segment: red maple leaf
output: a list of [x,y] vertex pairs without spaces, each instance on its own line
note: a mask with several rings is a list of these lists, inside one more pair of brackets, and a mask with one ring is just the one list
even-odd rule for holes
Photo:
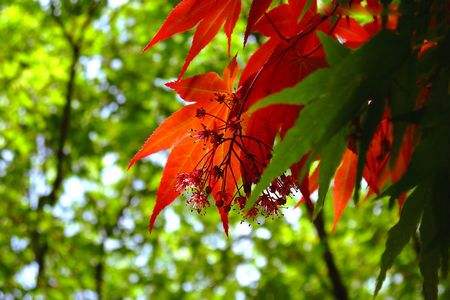
[[145,47],[144,51],[148,50],[159,42],[169,38],[175,34],[186,31],[196,26],[196,30],[193,39],[191,47],[179,75],[179,79],[183,76],[190,63],[200,52],[215,36],[223,25],[224,31],[228,39],[228,53],[230,49],[231,36],[240,13],[241,7],[241,0],[182,0],[169,14],[165,21],[155,35]]
[[315,34],[315,30],[321,29],[326,31],[327,25],[326,19],[316,13],[316,6],[312,4],[301,19],[299,20],[306,1],[289,1],[289,3],[278,6],[263,15],[251,28],[269,38],[251,57],[240,80],[240,84],[248,90],[247,105],[251,105],[263,97],[294,85],[306,76],[317,69],[326,66],[324,54],[320,42]]
[[[219,194],[221,184],[225,181],[225,177],[205,178],[207,169],[220,165],[219,161],[224,159],[224,140],[228,137],[220,132],[219,128],[223,127],[223,120],[228,119],[230,111],[224,101],[229,101],[233,94],[231,88],[232,83],[237,73],[237,64],[234,59],[225,70],[222,77],[212,72],[165,84],[174,90],[185,100],[194,103],[185,106],[170,116],[153,132],[130,162],[129,168],[139,160],[153,153],[166,149],[171,150],[167,163],[164,169],[160,185],[157,194],[156,204],[150,219],[150,229],[152,228],[156,218],[161,210],[172,203],[185,187],[192,187],[191,203],[194,208],[200,210],[208,205],[207,197],[210,192],[216,200],[216,204],[222,200]],[[227,223],[225,212],[227,203],[222,203],[219,207],[226,231]],[[239,169],[236,168],[234,175],[239,180]],[[231,194],[231,188],[228,184],[225,191]],[[234,164],[235,158],[231,158],[229,163]],[[197,179],[200,186],[195,186]]]
[[246,155],[250,154],[252,159],[248,157],[241,157],[241,170],[243,178],[244,187],[248,193],[250,190],[251,184],[256,183],[271,158],[272,146],[277,135],[283,137],[287,130],[292,127],[298,115],[300,107],[292,105],[274,105],[255,112],[248,117],[245,126],[246,135],[253,138],[247,138],[242,142],[247,151]]
[[[237,63],[234,58],[221,76],[212,72],[165,84],[175,91],[185,100],[192,103],[180,109],[162,123],[147,140],[130,162],[130,168],[138,160],[158,151],[166,149],[171,149],[157,193],[156,203],[150,219],[150,230],[153,226],[156,218],[163,208],[169,205],[184,191],[188,197],[187,202],[196,210],[200,211],[209,205],[212,198],[220,214],[225,232],[228,233],[228,213],[234,203],[242,210],[245,205],[249,191],[243,186],[247,182],[255,183],[256,177],[248,180],[248,174],[256,175],[245,170],[256,170],[261,173],[267,162],[271,152],[274,138],[278,134],[283,135],[295,120],[297,110],[283,105],[248,116],[244,107],[245,99],[240,92],[233,92],[232,85],[238,73]],[[277,214],[280,206],[286,204],[286,196],[295,188],[295,183],[290,176],[283,176],[274,180],[269,190],[262,194],[254,209],[254,213],[260,212],[267,215]],[[247,180],[241,179],[242,170],[246,172]],[[268,125],[263,128],[255,125],[264,123]],[[254,217],[252,212],[248,217]]]
[[334,212],[333,229],[334,230],[340,218],[352,195],[355,183],[356,177],[357,165],[358,159],[356,154],[349,149],[347,149],[344,153],[341,165],[337,170],[334,181],[333,196],[333,208]]
[[[374,194],[379,194],[388,181],[396,182],[403,176],[407,169],[412,156],[414,145],[413,137],[415,128],[412,126],[408,127],[404,135],[399,152],[393,164],[389,164],[392,155],[393,133],[393,125],[387,108],[373,136],[367,152],[363,173],[363,177],[367,183],[369,188],[367,197]],[[347,149],[344,155],[341,165],[336,172],[334,184],[333,196],[334,218],[333,229],[335,227],[350,199],[352,195],[355,183],[356,175],[356,170],[358,154],[354,150]],[[405,198],[405,194],[398,198],[401,206]]]
[[[228,41],[228,53],[230,46],[230,39],[241,9],[241,0],[182,0],[171,12],[159,30],[144,50],[176,34],[196,27],[192,44],[177,81],[166,84],[185,100],[191,103],[173,114],[158,127],[131,161],[130,166],[143,157],[165,149],[171,150],[161,181],[150,223],[151,229],[158,214],[178,196],[183,192],[188,196],[187,202],[198,211],[210,205],[211,198],[220,214],[225,232],[228,232],[228,212],[233,204],[243,210],[251,190],[251,185],[257,182],[270,159],[275,138],[282,137],[299,116],[302,106],[275,105],[248,115],[247,110],[252,104],[268,95],[294,85],[314,71],[327,65],[322,45],[316,35],[317,30],[327,33],[349,48],[357,48],[365,43],[381,29],[381,6],[378,1],[370,0],[363,5],[358,1],[351,1],[345,6],[333,2],[319,13],[315,2],[309,3],[305,0],[291,0],[268,11],[273,0],[254,0],[251,5],[248,22],[244,37],[244,45],[251,32],[257,32],[269,38],[251,57],[242,74],[237,91],[233,90],[233,83],[238,73],[236,59],[232,61],[221,76],[213,72],[181,80],[190,62],[213,38],[223,25]],[[412,144],[406,137],[396,164],[392,167],[388,164],[392,142],[392,125],[387,114],[381,122],[368,149],[363,176],[368,183],[370,193],[378,193],[389,179],[396,182],[406,169],[412,152]],[[283,175],[275,179],[257,200],[254,206],[245,216],[252,218],[258,213],[269,215],[278,214],[280,206],[286,204],[286,196],[296,189],[300,190],[303,196],[302,200],[312,207],[310,193],[318,188],[318,168],[299,182],[298,178],[308,157],[306,155],[291,167],[292,176]],[[351,196],[354,188],[358,156],[355,149],[347,149],[334,181],[334,228]],[[372,22],[362,25],[350,17],[355,12],[373,15]],[[387,29],[396,29],[396,19],[395,11],[392,7]]]
[[[320,30],[333,36],[350,49],[359,47],[373,37],[381,28],[380,17],[381,7],[377,1],[368,1],[366,7],[362,7],[359,2],[344,8],[332,4],[326,14],[322,15],[317,14],[317,8],[314,2],[309,8],[305,9],[306,1],[300,0],[293,0],[286,4],[280,5],[268,12],[261,13],[263,8],[267,9],[267,3],[260,4],[258,14],[255,13],[254,19],[259,18],[259,20],[247,28],[258,32],[270,38],[252,56],[243,72],[241,83],[248,91],[248,106],[266,96],[298,83],[305,77],[317,69],[327,66],[322,46],[316,35],[316,31]],[[364,171],[365,178],[373,191],[378,192],[382,183],[381,179],[389,159],[389,149],[386,149],[386,121],[380,127],[375,139],[368,151],[367,164]],[[356,154],[346,153],[341,166],[336,173],[339,178],[335,183],[334,196],[335,218],[334,222],[335,226],[352,195],[355,182],[357,158]],[[310,193],[318,188],[316,179],[319,169],[310,178],[306,176],[302,181],[297,183],[303,196],[300,202],[310,202]],[[372,22],[363,26],[350,17],[351,13],[359,10],[374,15]],[[244,166],[243,171],[243,180],[252,183],[258,181],[259,171],[251,173],[249,166]],[[305,157],[291,168],[294,178],[298,177],[304,164]],[[275,132],[266,130],[263,139],[269,143],[273,142]],[[254,127],[262,126],[266,122],[261,122],[256,118]],[[329,16],[337,16],[337,21],[331,21]],[[298,107],[293,120],[297,118],[298,111],[302,107]],[[264,159],[265,152],[260,159]]]
[[244,36],[244,44],[246,43],[249,36],[254,26],[264,14],[267,10],[272,2],[272,0],[254,0],[251,5],[251,6],[248,18],[247,25]]
[[[356,48],[367,42],[371,38],[382,28],[378,16],[381,12],[381,7],[377,1],[368,1],[367,6],[362,8],[358,2],[344,9],[334,4],[330,6],[328,14],[321,15],[317,13],[317,7],[314,1],[308,8],[306,0],[291,0],[286,4],[282,4],[266,13],[271,1],[253,1],[245,37],[249,35],[251,31],[255,31],[269,38],[251,57],[241,77],[241,85],[247,84],[251,86],[251,91],[249,97],[249,105],[267,95],[296,84],[313,71],[326,65],[323,49],[316,35],[318,30],[332,35],[342,43],[351,48]],[[374,15],[373,21],[363,26],[349,16],[353,12],[362,9],[367,13]],[[336,16],[338,21],[332,21],[330,16]]]

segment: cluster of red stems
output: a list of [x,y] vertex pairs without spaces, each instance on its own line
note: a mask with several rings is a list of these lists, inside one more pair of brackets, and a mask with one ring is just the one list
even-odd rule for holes
[[[212,127],[208,127],[202,122],[200,130],[190,129],[192,138],[194,143],[203,143],[203,155],[191,172],[181,173],[177,175],[176,187],[179,192],[189,190],[190,194],[186,202],[199,212],[209,205],[208,197],[213,191],[213,187],[220,184],[214,197],[216,206],[229,212],[233,203],[242,211],[245,207],[249,191],[239,181],[238,170],[233,169],[232,162],[233,157],[243,165],[248,165],[249,170],[257,178],[267,164],[267,160],[261,161],[256,154],[247,149],[245,145],[253,143],[260,147],[263,153],[271,153],[272,147],[255,137],[244,134],[242,126],[242,115],[245,99],[241,97],[239,93],[216,93],[212,100],[224,106],[228,112],[225,119],[210,113],[202,107],[197,109],[195,117],[201,120],[208,118],[214,120]],[[256,217],[259,210],[268,216],[280,213],[278,208],[286,203],[286,199],[297,186],[292,176],[281,175],[271,185],[259,198],[255,205],[246,214],[247,219]],[[219,162],[215,163],[216,153],[221,146],[226,149],[226,154],[222,156]],[[229,193],[227,180],[231,180],[235,190],[233,194]]]
[[[266,41],[253,53],[242,72],[236,90],[233,83],[240,72],[235,56],[225,69],[222,76],[212,72],[183,79],[185,71],[192,60],[214,37],[222,26],[228,38],[228,49],[230,53],[230,38],[241,11],[241,0],[182,0],[170,13],[160,29],[145,48],[146,50],[177,33],[196,27],[191,47],[178,79],[165,84],[191,104],[185,106],[164,121],[147,140],[132,160],[130,166],[140,159],[159,151],[167,149],[171,151],[163,173],[150,223],[151,230],[158,214],[184,192],[187,196],[187,202],[195,210],[200,212],[213,201],[220,214],[224,229],[228,232],[228,213],[233,206],[243,213],[244,218],[254,218],[260,213],[267,216],[277,215],[289,195],[298,190],[302,193],[302,200],[311,205],[310,194],[318,188],[317,180],[319,167],[310,175],[299,181],[301,170],[307,158],[303,156],[288,172],[274,180],[250,209],[246,207],[252,184],[256,184],[271,158],[271,153],[276,137],[282,138],[299,116],[303,107],[294,105],[275,105],[250,113],[249,107],[266,96],[296,84],[316,70],[327,66],[323,48],[316,34],[318,30],[334,38],[350,49],[357,49],[383,28],[395,30],[398,17],[395,6],[384,7],[378,0],[349,1],[345,6],[334,1],[327,6],[317,6],[316,1],[292,0],[270,9],[272,0],[252,0],[244,41],[253,33],[267,37]],[[389,179],[393,181],[398,180],[408,164],[412,147],[412,134],[406,136],[400,161],[392,168],[388,163],[392,139],[392,126],[387,109],[368,152],[364,175],[371,192],[377,193],[381,185]],[[334,185],[334,199],[335,223],[340,216],[351,196],[356,174],[357,156],[350,139],[349,146],[343,156],[342,162],[336,173]],[[371,21],[362,25],[350,17],[357,11],[371,17]],[[389,12],[387,18],[380,17],[384,9]]]

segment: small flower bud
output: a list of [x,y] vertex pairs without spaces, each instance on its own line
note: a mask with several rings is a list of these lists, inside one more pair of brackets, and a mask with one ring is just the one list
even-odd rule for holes
[[204,118],[206,114],[206,112],[204,108],[200,108],[198,109],[197,109],[196,113],[196,117],[200,119]]

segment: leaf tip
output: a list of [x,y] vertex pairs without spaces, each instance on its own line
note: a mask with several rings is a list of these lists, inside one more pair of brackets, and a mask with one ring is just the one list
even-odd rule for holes
[[158,206],[156,205],[152,212],[151,216],[150,217],[148,225],[148,230],[150,234],[153,230],[156,219],[159,214],[161,210],[162,209],[157,208]]
[[178,80],[173,80],[175,81],[170,81],[165,83],[164,85],[169,88],[171,89],[175,89],[176,87],[176,83],[177,85]]
[[130,160],[127,166],[127,171],[128,171],[135,165],[136,161],[135,159],[134,161],[134,158]]
[[337,226],[339,219],[336,219],[336,217],[334,221],[333,219],[333,223],[331,231],[332,234],[335,234]]
[[148,42],[142,50],[142,53],[144,53],[151,49],[154,45],[154,44],[153,40],[152,40]]
[[228,213],[227,211],[223,209],[219,209],[219,211],[225,235],[226,235],[228,239],[229,236],[229,228]]
[[140,154],[141,151],[138,151],[130,160],[127,166],[127,171],[128,171],[142,158]]

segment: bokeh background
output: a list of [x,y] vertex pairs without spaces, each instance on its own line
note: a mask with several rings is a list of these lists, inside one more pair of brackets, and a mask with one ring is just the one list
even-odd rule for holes
[[[371,299],[387,231],[398,219],[398,207],[389,207],[387,201],[362,201],[358,207],[349,207],[334,233],[330,231],[331,203],[329,198],[323,216],[325,231],[319,236],[304,207],[295,208],[296,199],[291,199],[281,216],[248,224],[235,211],[229,238],[224,235],[217,213],[211,208],[201,215],[193,212],[180,200],[164,211],[151,235],[146,229],[167,152],[154,155],[130,171],[126,171],[127,162],[152,130],[167,116],[183,104],[163,85],[177,76],[188,49],[191,33],[183,34],[160,44],[146,54],[141,51],[177,1],[154,0],[150,1],[26,0],[2,0],[0,4],[0,299],[71,299],[333,299],[333,287],[324,256],[330,254],[351,299]],[[413,241],[396,261],[380,293],[379,299],[419,299],[421,286],[417,252]],[[220,34],[191,65],[188,75],[213,70],[219,72],[228,64],[225,35]],[[260,40],[253,36],[247,48],[241,48],[245,21],[242,14],[233,40],[232,51],[243,65]],[[441,283],[440,290],[443,299],[449,295],[448,283]],[[250,1],[243,1],[246,14]]]

